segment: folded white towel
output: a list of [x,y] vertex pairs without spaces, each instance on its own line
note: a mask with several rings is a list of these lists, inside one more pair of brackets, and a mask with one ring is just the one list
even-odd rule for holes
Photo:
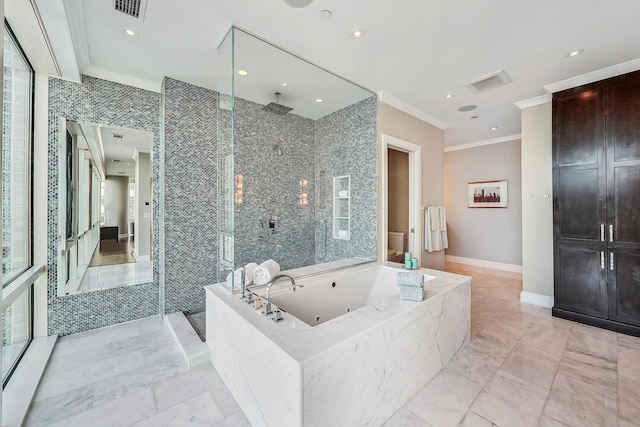
[[341,197],[348,197],[349,193],[348,190],[342,190],[338,192],[338,196]]
[[[250,263],[244,266],[245,272],[245,286],[252,282],[254,272],[258,265],[257,263]],[[233,286],[234,284],[236,289],[242,286],[241,277],[242,279],[242,268],[237,268],[233,273],[234,278],[233,281]],[[232,287],[231,277],[231,273],[229,273],[226,278],[228,288]]]
[[280,265],[275,261],[271,259],[265,261],[255,268],[253,272],[253,282],[257,285],[263,285],[267,284],[270,280],[280,272]]
[[348,238],[349,236],[349,231],[347,230],[338,230],[337,235],[339,237],[344,238]]

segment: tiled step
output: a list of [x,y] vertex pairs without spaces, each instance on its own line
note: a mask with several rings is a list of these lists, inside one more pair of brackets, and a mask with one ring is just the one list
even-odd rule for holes
[[183,356],[188,366],[193,367],[209,361],[209,348],[199,337],[188,320],[182,312],[178,312],[165,315],[165,324],[169,329],[174,337]]

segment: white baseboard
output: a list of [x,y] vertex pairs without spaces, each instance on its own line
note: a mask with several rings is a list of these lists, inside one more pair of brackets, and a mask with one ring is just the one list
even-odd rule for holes
[[470,258],[456,256],[450,255],[446,255],[444,259],[448,262],[458,263],[463,264],[487,268],[505,271],[518,273],[522,273],[523,271],[522,265],[509,264]]
[[522,291],[520,297],[520,302],[538,306],[545,308],[549,308],[549,309],[553,308],[554,302],[554,297],[525,291]]

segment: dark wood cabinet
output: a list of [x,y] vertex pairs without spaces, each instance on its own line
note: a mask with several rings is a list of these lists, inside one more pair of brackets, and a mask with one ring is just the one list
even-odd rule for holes
[[554,256],[554,315],[640,336],[640,72],[636,72],[557,93],[553,99]]

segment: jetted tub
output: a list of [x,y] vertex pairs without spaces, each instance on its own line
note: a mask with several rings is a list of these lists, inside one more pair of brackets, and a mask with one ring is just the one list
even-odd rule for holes
[[[382,301],[393,296],[397,297],[399,287],[395,286],[397,273],[404,270],[387,266],[372,266],[356,271],[347,271],[325,277],[298,280],[296,284],[303,284],[302,288],[298,287],[296,292],[292,292],[292,283],[287,279],[281,279],[272,287],[270,301],[281,309],[310,326],[315,326],[365,306]],[[435,279],[435,276],[424,274],[425,282]],[[258,295],[263,296],[266,291],[263,287]]]
[[[271,300],[285,310],[283,321],[276,323],[242,301],[237,293],[232,294],[221,284],[207,286],[207,344],[210,349],[211,361],[252,425],[295,426],[358,425],[381,425],[432,378],[468,342],[470,333],[470,278],[433,270],[419,269],[430,278],[425,283],[425,300],[421,302],[399,300],[395,276],[401,269],[399,264],[390,263],[378,264],[374,263],[295,280],[305,286],[292,293],[290,281],[280,281],[272,287]],[[255,291],[262,295],[266,289]]]

